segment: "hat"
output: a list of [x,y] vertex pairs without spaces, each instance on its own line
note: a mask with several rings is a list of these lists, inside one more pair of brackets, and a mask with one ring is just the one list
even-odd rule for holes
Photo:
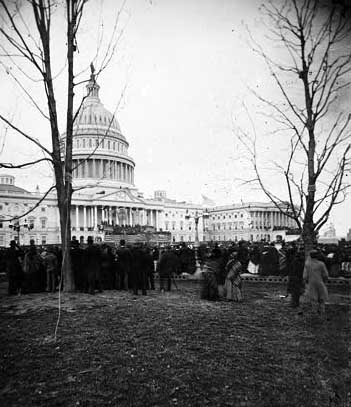
[[319,251],[315,249],[314,249],[310,251],[310,257],[315,259],[319,255]]

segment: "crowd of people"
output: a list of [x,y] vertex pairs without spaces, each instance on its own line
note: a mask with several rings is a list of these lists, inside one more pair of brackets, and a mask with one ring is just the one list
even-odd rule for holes
[[[323,312],[327,294],[325,283],[329,276],[339,276],[344,264],[350,264],[350,253],[346,250],[337,250],[329,251],[324,248],[312,252],[309,259],[305,261],[303,247],[295,244],[286,245],[282,244],[258,245],[241,241],[224,247],[217,244],[209,246],[200,246],[198,250],[198,259],[202,272],[201,298],[215,300],[221,297],[230,301],[239,301],[243,300],[241,275],[248,272],[263,275],[284,275],[289,277],[287,291],[291,296],[291,305],[296,308],[307,283],[309,297],[318,303],[318,311]],[[118,248],[105,244],[96,245],[90,236],[83,248],[76,239],[71,242],[71,260],[76,290],[92,294],[97,291],[110,290],[130,290],[136,295],[140,292],[145,295],[148,290],[155,290],[155,272],[160,280],[160,289],[170,291],[172,286],[172,280],[175,275],[192,275],[196,268],[195,250],[183,243],[177,246],[160,248],[140,244],[128,248],[122,239]],[[62,253],[59,247],[46,247],[39,250],[32,240],[26,250],[18,246],[15,241],[11,241],[10,247],[1,257],[8,276],[8,295],[45,291],[54,292],[64,282],[61,276]]]

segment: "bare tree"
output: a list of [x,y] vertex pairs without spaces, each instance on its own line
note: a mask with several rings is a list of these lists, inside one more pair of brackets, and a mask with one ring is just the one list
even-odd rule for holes
[[277,193],[267,180],[264,169],[260,166],[257,127],[248,108],[245,107],[251,122],[251,131],[237,127],[237,135],[248,154],[255,176],[246,182],[256,183],[277,208],[296,221],[305,245],[307,254],[314,245],[320,228],[326,223],[333,207],[344,200],[351,183],[347,174],[350,170],[351,157],[350,150],[350,121],[349,106],[343,105],[339,98],[351,84],[350,74],[351,70],[351,27],[350,10],[341,1],[325,2],[318,0],[273,0],[261,6],[268,20],[266,26],[270,41],[283,49],[280,58],[272,57],[273,51],[268,52],[250,35],[254,50],[264,61],[281,97],[280,101],[270,99],[251,89],[258,102],[265,107],[265,121],[269,120],[271,134],[280,134],[282,142],[288,151],[283,161],[275,157],[271,157],[277,171],[285,186],[285,193]]
[[[6,168],[21,168],[47,161],[52,164],[55,177],[55,185],[48,190],[56,189],[60,220],[60,228],[63,257],[64,291],[73,291],[75,287],[70,256],[71,226],[70,220],[72,192],[72,155],[73,125],[79,111],[74,114],[74,99],[75,87],[84,82],[76,80],[82,72],[75,74],[74,69],[75,57],[78,45],[77,40],[77,35],[87,0],[67,0],[63,1],[49,0],[32,0],[9,2],[5,0],[0,0],[1,18],[0,22],[1,56],[0,63],[18,84],[43,117],[49,121],[50,125],[52,150],[44,146],[38,139],[19,128],[11,120],[0,113],[0,119],[9,127],[36,145],[45,156],[30,162],[15,164],[1,164]],[[66,83],[67,89],[66,98],[65,139],[63,145],[60,137],[58,119],[57,96],[54,84],[56,78],[54,74],[54,67],[52,31],[53,16],[64,7],[65,14],[65,31],[66,61],[63,70],[66,69]],[[43,109],[32,94],[28,91],[21,81],[22,77],[43,83],[47,105],[47,109]],[[102,59],[100,68],[94,77],[98,75],[109,63],[115,51],[118,37],[117,26],[119,11],[110,41]],[[32,25],[26,19],[22,12],[24,8],[31,8]],[[7,67],[8,61],[16,68],[18,75],[13,74]],[[101,35],[99,41],[103,41]]]

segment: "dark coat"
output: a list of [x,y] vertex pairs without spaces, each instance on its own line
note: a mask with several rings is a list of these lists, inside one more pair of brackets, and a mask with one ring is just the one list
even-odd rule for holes
[[166,251],[168,252],[163,253],[160,260],[158,267],[158,270],[160,277],[168,277],[177,272],[180,266],[179,258],[178,258],[176,254],[171,251]]

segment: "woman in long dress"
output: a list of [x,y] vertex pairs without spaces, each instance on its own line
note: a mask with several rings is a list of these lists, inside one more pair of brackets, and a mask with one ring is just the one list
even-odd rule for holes
[[318,314],[325,314],[325,303],[328,298],[328,293],[326,285],[328,278],[328,273],[327,269],[325,265],[322,261],[318,260],[318,251],[312,250],[310,254],[310,258],[306,260],[304,269],[303,278],[307,286],[306,297],[311,301],[313,309],[317,309]]
[[242,270],[242,266],[240,262],[239,262],[237,258],[237,254],[234,252],[231,256],[226,266],[227,273],[224,286],[225,294],[227,300],[234,301],[238,302],[242,300],[243,296],[242,295],[242,280],[240,274]]

